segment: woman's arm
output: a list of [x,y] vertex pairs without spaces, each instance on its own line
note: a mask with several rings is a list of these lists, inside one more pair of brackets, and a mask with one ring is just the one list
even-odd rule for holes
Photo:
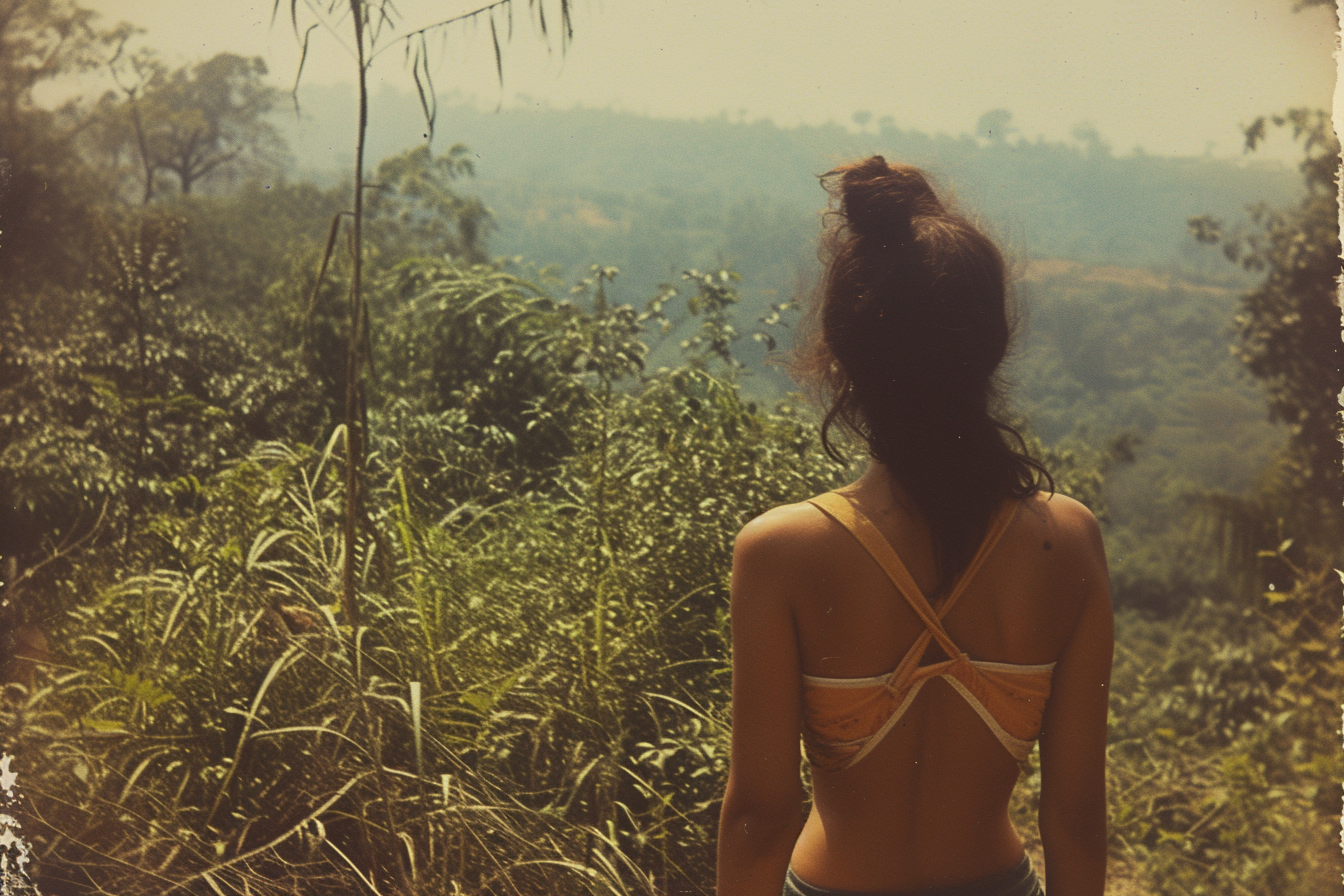
[[802,825],[803,792],[800,780],[800,749],[801,677],[796,632],[790,600],[790,585],[784,540],[788,511],[777,509],[748,524],[738,536],[734,554],[731,595],[732,645],[732,742],[729,777],[720,819],[717,896],[779,896],[793,847]]
[[1109,685],[1113,648],[1113,619],[1104,549],[1097,521],[1085,508],[1077,504],[1063,508],[1061,527],[1069,530],[1073,547],[1067,565],[1068,588],[1082,590],[1081,607],[1075,629],[1054,670],[1051,696],[1047,702],[1040,740],[1041,763],[1040,832],[1045,857],[1046,889],[1050,896],[1099,896],[1104,892],[1107,850],[1107,823],[1105,759]]

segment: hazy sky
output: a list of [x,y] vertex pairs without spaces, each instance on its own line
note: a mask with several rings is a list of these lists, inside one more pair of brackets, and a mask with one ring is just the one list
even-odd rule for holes
[[[496,81],[488,24],[454,29],[430,45],[436,54],[435,79],[441,90],[456,88],[488,107],[517,105],[521,94],[554,106],[611,106],[661,117],[702,118],[725,113],[792,123],[848,122],[858,109],[894,118],[899,127],[954,134],[972,132],[981,113],[1001,106],[1026,138],[1067,139],[1076,124],[1090,121],[1120,154],[1140,144],[1148,153],[1229,156],[1240,152],[1240,123],[1296,105],[1330,107],[1336,78],[1334,13],[1325,7],[1292,13],[1293,0],[832,0],[573,0],[575,35],[567,53],[547,49],[525,16],[526,0],[517,0],[515,35],[505,51],[503,88]],[[291,85],[300,54],[286,13],[271,27],[271,2],[182,3],[177,0],[83,0],[110,21],[126,19],[147,29],[142,41],[178,64],[226,51],[265,57],[277,84]],[[353,81],[353,61],[332,31],[315,32],[303,79],[316,85]],[[405,31],[480,4],[449,0],[399,0]],[[405,91],[414,87],[395,46],[381,58],[374,74]],[[301,0],[301,23],[314,20]],[[343,40],[348,23],[337,23]]]

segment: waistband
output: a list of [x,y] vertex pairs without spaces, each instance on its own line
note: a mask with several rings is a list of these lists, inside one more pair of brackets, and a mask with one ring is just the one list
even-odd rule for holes
[[1011,868],[976,880],[959,884],[913,890],[869,892],[830,889],[816,886],[799,878],[790,866],[786,876],[783,896],[1035,896],[1044,892],[1028,857],[1024,855],[1020,862]]

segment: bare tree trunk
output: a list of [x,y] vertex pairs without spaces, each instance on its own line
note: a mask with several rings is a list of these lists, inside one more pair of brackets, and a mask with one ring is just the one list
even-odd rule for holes
[[145,188],[141,203],[147,206],[153,198],[154,192],[154,176],[156,167],[151,159],[134,89],[127,89],[128,98],[131,108],[132,121],[135,129],[137,144],[144,173]]
[[357,522],[361,500],[361,472],[363,441],[363,416],[361,412],[360,363],[363,328],[366,324],[361,284],[362,260],[363,163],[366,137],[368,103],[362,3],[358,0],[350,0],[354,23],[359,72],[359,112],[356,150],[352,247],[352,271],[349,308],[349,329],[347,346],[345,419],[346,433],[345,476],[345,502],[343,524],[344,553],[342,575],[342,609],[349,624],[357,628],[359,620],[356,586],[356,556]]

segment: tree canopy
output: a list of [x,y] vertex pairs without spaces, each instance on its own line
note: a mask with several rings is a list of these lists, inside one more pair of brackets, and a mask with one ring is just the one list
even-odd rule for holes
[[84,248],[81,237],[89,225],[90,208],[104,195],[105,188],[78,151],[77,139],[89,120],[75,102],[54,110],[38,107],[33,101],[33,89],[43,83],[102,65],[131,31],[129,26],[99,29],[95,13],[69,0],[0,0],[0,161],[0,307],[5,308],[17,288],[28,288],[38,283],[77,283],[83,269]]
[[1310,530],[1325,522],[1330,528],[1317,534],[1326,543],[1344,522],[1344,484],[1341,480],[1340,399],[1344,384],[1344,348],[1340,336],[1339,280],[1341,272],[1337,178],[1341,149],[1326,112],[1298,108],[1281,115],[1257,118],[1246,130],[1246,150],[1254,150],[1272,127],[1289,128],[1303,147],[1302,173],[1306,193],[1296,207],[1277,209],[1261,203],[1251,209],[1257,230],[1249,235],[1224,234],[1220,222],[1208,216],[1192,219],[1190,225],[1199,240],[1221,244],[1228,258],[1265,277],[1259,286],[1245,295],[1235,322],[1238,343],[1231,349],[1265,386],[1272,418],[1287,423],[1290,433],[1290,485],[1302,529]]
[[259,167],[276,167],[285,145],[267,116],[274,106],[278,91],[263,81],[268,69],[260,57],[247,58],[224,52],[200,63],[170,70],[150,54],[141,52],[114,67],[121,89],[107,93],[99,103],[102,129],[101,149],[114,165],[122,159],[133,159],[143,187],[142,200],[147,203],[159,193],[156,179],[161,173],[174,177],[181,195],[189,195],[200,182],[228,177],[246,169],[255,174]]

